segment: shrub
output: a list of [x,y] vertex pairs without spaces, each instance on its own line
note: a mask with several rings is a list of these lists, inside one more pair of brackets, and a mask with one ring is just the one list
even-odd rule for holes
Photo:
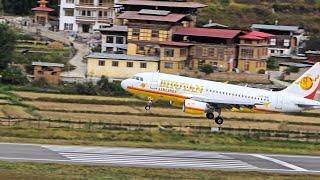
[[213,73],[214,70],[212,66],[208,64],[205,64],[200,67],[200,71],[205,73],[207,75]]
[[51,86],[49,82],[43,77],[39,78],[39,79],[32,82],[32,85],[36,87],[46,88],[50,88]]
[[26,77],[23,73],[21,69],[22,68],[16,67],[8,67],[1,73],[2,77],[1,79],[2,83],[6,84],[15,85],[23,85],[27,84],[28,81]]

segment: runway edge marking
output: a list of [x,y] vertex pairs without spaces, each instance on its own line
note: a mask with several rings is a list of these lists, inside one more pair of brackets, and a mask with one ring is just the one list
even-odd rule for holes
[[292,164],[286,162],[281,160],[276,159],[262,155],[258,154],[252,154],[250,155],[261,159],[263,159],[268,160],[275,163],[279,164],[285,167],[287,167],[296,171],[307,171],[305,172],[309,171],[309,170],[302,168]]

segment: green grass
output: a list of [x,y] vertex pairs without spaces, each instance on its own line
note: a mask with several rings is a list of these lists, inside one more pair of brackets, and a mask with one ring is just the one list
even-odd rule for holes
[[281,174],[269,173],[247,172],[233,172],[201,170],[171,169],[149,168],[120,167],[102,166],[74,165],[70,164],[66,165],[58,164],[38,163],[4,162],[0,161],[0,179],[45,179],[69,179],[139,179],[223,179],[227,180],[240,179],[258,180],[263,179],[302,179],[300,180],[309,179],[316,179],[320,176],[312,175],[297,175]]
[[287,154],[307,154],[320,155],[320,143],[289,141],[266,140],[262,140],[257,137],[251,137],[240,135],[235,136],[231,135],[221,134],[195,133],[185,134],[177,132],[165,131],[156,132],[150,131],[101,130],[67,129],[58,128],[60,129],[49,128],[45,129],[25,128],[17,128],[1,127],[0,125],[0,141],[3,142],[39,143],[48,144],[62,144],[83,145],[106,146],[140,147],[147,148],[183,149],[194,150],[225,151],[248,152],[278,153]]

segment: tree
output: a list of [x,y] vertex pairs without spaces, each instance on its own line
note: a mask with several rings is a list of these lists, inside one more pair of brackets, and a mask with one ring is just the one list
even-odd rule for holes
[[213,73],[213,71],[214,71],[212,66],[208,64],[205,64],[200,67],[200,71],[205,73],[207,75]]
[[11,59],[13,54],[16,42],[16,35],[14,31],[9,27],[6,25],[0,24],[0,70],[6,69],[8,65],[9,61],[10,63],[12,59]]
[[273,70],[275,70],[279,68],[279,64],[278,60],[274,57],[271,57],[267,62],[267,68]]
[[37,6],[37,1],[33,0],[3,0],[3,4],[5,12],[7,13],[19,15],[27,15],[31,14],[31,10],[32,8]]
[[8,67],[7,69],[3,70],[2,74],[1,72],[2,77],[1,82],[5,84],[16,85],[23,85],[27,84],[28,81],[26,77],[22,72],[21,68],[17,67]]

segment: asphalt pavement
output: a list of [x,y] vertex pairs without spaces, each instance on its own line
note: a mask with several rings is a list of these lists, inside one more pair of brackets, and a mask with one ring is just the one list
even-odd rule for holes
[[83,146],[70,146],[54,145],[32,144],[0,143],[0,160],[8,161],[31,162],[41,162],[64,163],[96,165],[111,166],[125,166],[144,167],[167,168],[201,169],[214,170],[249,171],[271,172],[288,173],[320,174],[320,156],[309,156],[287,155],[240,153],[203,151],[175,150],[136,148],[99,147]]

